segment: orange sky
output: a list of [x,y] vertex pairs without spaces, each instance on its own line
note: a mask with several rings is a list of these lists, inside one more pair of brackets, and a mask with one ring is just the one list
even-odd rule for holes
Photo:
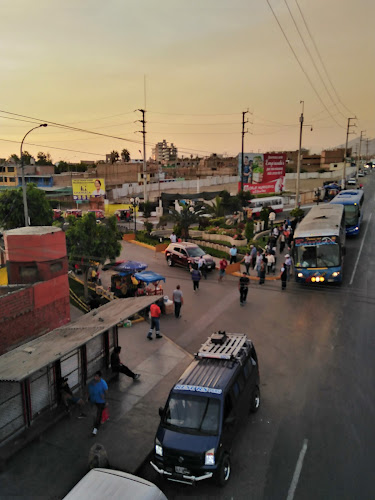
[[[84,159],[101,159],[112,150],[129,149],[133,158],[141,158],[140,123],[133,122],[141,117],[134,109],[147,107],[147,156],[151,155],[151,145],[164,139],[177,145],[180,155],[205,155],[211,153],[237,155],[241,148],[241,112],[249,108],[245,151],[298,149],[300,100],[304,101],[305,124],[314,126],[303,128],[303,146],[317,152],[345,142],[347,117],[357,116],[357,136],[362,129],[367,138],[375,137],[375,68],[375,3],[368,0],[309,0],[218,0],[162,0],[158,2],[150,0],[110,0],[106,2],[75,0],[1,0],[0,61],[1,110],[122,137],[129,140],[113,139],[48,127],[32,132],[26,141],[40,146],[25,145],[24,149],[35,155],[39,151],[49,152],[54,160],[77,161]],[[19,152],[19,142],[33,124],[4,118],[6,114],[0,111],[0,159]],[[301,64],[316,89],[312,89],[276,21],[269,4],[273,9]],[[321,81],[299,36],[288,10],[287,4],[322,77]],[[301,11],[323,61],[327,76],[306,29]],[[144,78],[146,74],[146,106],[144,99]]]

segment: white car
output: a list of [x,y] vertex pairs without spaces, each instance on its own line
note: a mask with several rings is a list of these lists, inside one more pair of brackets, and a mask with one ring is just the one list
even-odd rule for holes
[[358,177],[364,177],[365,176],[364,172],[360,171],[358,173]]
[[347,185],[350,186],[357,186],[357,182],[355,178],[351,178],[347,181]]

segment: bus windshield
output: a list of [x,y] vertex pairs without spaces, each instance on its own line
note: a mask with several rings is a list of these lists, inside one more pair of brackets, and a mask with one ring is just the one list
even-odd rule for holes
[[189,432],[195,434],[203,434],[216,435],[219,429],[220,415],[220,403],[218,399],[210,397],[204,397],[194,396],[190,394],[173,394],[169,400],[164,415],[163,423],[168,427],[181,432]]
[[334,267],[340,266],[340,250],[338,244],[322,244],[324,245],[310,246],[296,246],[296,267],[309,268]]
[[345,220],[346,226],[352,226],[357,224],[358,220],[358,214],[359,210],[357,205],[344,205],[345,216]]

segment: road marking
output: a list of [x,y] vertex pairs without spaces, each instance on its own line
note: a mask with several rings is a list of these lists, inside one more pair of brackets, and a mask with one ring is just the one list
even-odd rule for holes
[[369,228],[372,215],[372,213],[371,213],[367,222],[367,226],[360,248],[356,261],[353,271],[350,283],[348,284],[351,285],[352,285],[354,278],[354,277],[359,260],[363,247],[367,233],[368,229]]
[[297,462],[295,470],[290,487],[288,493],[287,500],[293,500],[295,492],[299,479],[300,474],[302,469],[304,457],[306,453],[307,449],[308,441],[309,440],[305,439]]

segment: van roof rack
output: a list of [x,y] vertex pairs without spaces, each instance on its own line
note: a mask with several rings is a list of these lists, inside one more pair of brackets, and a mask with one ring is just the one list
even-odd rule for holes
[[[212,334],[202,346],[196,356],[200,358],[209,358],[227,360],[236,359],[240,360],[241,354],[243,354],[243,348],[246,352],[250,346],[250,342],[245,334],[241,333],[234,333],[219,332]],[[218,342],[218,338],[221,334],[222,338],[222,342]]]

